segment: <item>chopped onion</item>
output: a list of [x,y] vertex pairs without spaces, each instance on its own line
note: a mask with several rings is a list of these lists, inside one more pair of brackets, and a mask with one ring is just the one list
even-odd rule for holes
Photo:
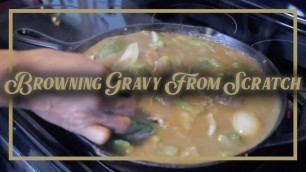
[[159,39],[157,33],[153,31],[151,33],[152,37],[152,41],[153,43],[157,43]]
[[193,146],[189,147],[187,147],[182,150],[180,154],[182,157],[186,157],[199,156],[198,149],[197,147]]
[[258,119],[253,115],[252,114],[247,112],[239,111],[240,112],[236,112],[233,117],[233,124],[234,128],[236,131],[237,132],[244,136],[251,136],[257,134],[260,129],[260,123]]
[[209,113],[207,116],[207,117],[209,121],[209,126],[208,135],[211,136],[215,133],[217,126],[216,122],[212,113]]
[[161,144],[158,144],[157,146],[157,150],[158,154],[162,155],[171,156],[172,156],[172,157],[177,155],[179,150],[177,147],[173,146],[169,146]]
[[123,54],[119,59],[114,65],[112,68],[114,70],[120,70],[118,71],[127,70],[131,65],[135,64],[138,59],[139,55],[139,52],[138,43],[136,42],[129,45],[128,46]]
[[92,55],[88,57],[91,61],[94,61],[95,59],[95,55]]

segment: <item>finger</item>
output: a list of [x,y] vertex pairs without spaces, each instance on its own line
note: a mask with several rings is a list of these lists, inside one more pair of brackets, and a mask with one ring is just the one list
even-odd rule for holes
[[[82,54],[75,53],[71,53],[46,49],[37,49],[39,50],[23,51],[27,54],[33,58],[34,58],[35,65],[36,63],[34,70],[31,66],[30,68],[34,71],[33,72],[37,71],[39,72],[44,71],[44,73],[57,73],[74,74],[97,75],[101,75],[108,72],[109,70],[106,66],[100,63],[96,63],[89,59],[89,58]],[[32,66],[34,65],[32,64],[28,64]]]
[[92,125],[82,129],[83,130],[79,133],[83,136],[93,142],[99,145],[101,145],[105,143],[110,137],[110,133],[111,133],[109,129],[100,125]]
[[114,132],[119,133],[123,133],[127,130],[131,123],[131,119],[129,117],[121,116],[123,115],[108,114],[104,114],[96,117],[96,122],[104,126],[111,128]]
[[115,99],[108,99],[103,102],[102,101],[101,111],[108,114],[119,114],[125,116],[132,116],[134,115],[136,111],[137,106],[136,101],[130,98],[117,98]]
[[97,63],[93,61],[89,58],[82,54],[62,52],[62,54],[63,58],[67,59],[71,59],[74,63],[70,63],[72,64],[70,65],[75,67],[72,69],[77,69],[77,71],[81,73],[84,72],[90,72],[94,74],[105,74],[110,72],[110,69],[105,65],[101,63]]

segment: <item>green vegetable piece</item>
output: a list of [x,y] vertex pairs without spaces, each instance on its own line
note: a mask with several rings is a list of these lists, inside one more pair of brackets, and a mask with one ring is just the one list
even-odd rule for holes
[[155,44],[159,47],[164,47],[165,46],[165,42],[161,40],[160,40]]
[[239,133],[233,132],[232,133],[222,134],[218,136],[218,141],[222,144],[228,147],[230,147],[237,144],[241,143],[241,137]]
[[139,75],[146,74],[148,72],[146,68],[146,65],[142,63],[137,63],[133,65],[131,66],[130,66],[129,70],[132,74]]
[[153,143],[158,143],[160,141],[160,137],[158,136],[152,136],[151,139]]
[[219,61],[214,58],[206,56],[201,56],[197,58],[200,63],[204,63],[208,65],[211,65],[218,68],[219,67],[223,67],[224,65],[223,63]]
[[219,69],[223,71],[225,67],[225,65],[221,62],[217,60],[214,58],[206,56],[201,56],[196,59],[199,61],[199,65],[200,69],[207,68],[205,67],[212,66]]
[[153,122],[147,120],[141,119],[134,119],[126,132],[122,134],[118,134],[119,137],[131,142],[136,142],[141,141],[155,134],[156,133],[155,128]]
[[239,133],[235,132],[231,133],[228,134],[228,135],[232,141],[236,143],[240,143],[241,141],[241,135]]
[[157,150],[159,154],[168,156],[172,156],[172,157],[177,155],[179,150],[178,149],[177,147],[173,146],[167,146],[162,144],[158,144],[160,145],[157,145]]
[[199,156],[198,149],[197,147],[193,146],[189,147],[187,147],[184,149],[183,150],[181,153],[182,158],[183,157],[190,156]]
[[133,150],[133,146],[127,141],[119,139],[118,140],[114,140],[112,143],[112,148],[113,152],[119,155],[126,155],[126,154],[131,152]]
[[240,69],[241,67],[241,65],[237,62],[236,62],[232,64],[233,68]]
[[174,99],[176,100],[174,101],[176,105],[186,111],[192,111],[192,106],[188,103],[185,101],[181,99],[177,98],[178,99]]
[[204,61],[200,61],[198,64],[198,67],[201,69],[205,69],[207,67],[211,65],[209,61],[207,60],[202,60]]
[[198,46],[209,46],[206,42],[198,40],[188,40],[187,43],[191,45]]
[[210,62],[214,67],[222,69],[224,68],[224,64],[222,62],[215,60],[217,59],[212,59]]
[[159,40],[155,43],[151,43],[150,42],[149,47],[164,47],[165,46],[165,42],[161,40]]
[[113,54],[121,51],[124,50],[126,43],[124,41],[120,40],[113,40],[109,42],[102,48],[102,49],[99,54],[103,57],[105,57],[111,54]]
[[205,111],[205,107],[199,106],[194,106],[185,101],[181,99],[177,98],[177,100],[176,98],[174,102],[175,104],[175,105],[186,111],[190,113],[195,117],[204,112]]
[[182,63],[182,61],[178,58],[171,57],[167,56],[162,56],[158,59],[161,60],[167,63],[176,67],[181,65]]
[[227,135],[222,134],[218,136],[218,142],[228,147],[232,146],[232,142],[231,141],[228,137]]
[[200,40],[188,40],[187,43],[194,46],[203,46],[211,50],[211,51],[215,51],[214,50],[208,43],[203,40],[204,41]]
[[221,155],[223,157],[228,157],[233,156],[233,153],[229,151],[224,151],[226,152],[222,152]]

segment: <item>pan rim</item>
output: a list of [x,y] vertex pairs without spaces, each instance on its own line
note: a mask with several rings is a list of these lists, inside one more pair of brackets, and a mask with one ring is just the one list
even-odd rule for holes
[[[151,29],[143,29],[149,27],[164,26],[185,28],[199,30],[205,30],[209,29],[216,35],[224,37],[237,44],[242,48],[246,48],[248,52],[253,52],[256,55],[251,55],[247,53],[250,58],[255,59],[257,62],[259,58],[266,61],[266,68],[268,68],[276,75],[281,76],[280,72],[272,62],[265,56],[262,53],[246,44],[246,43],[240,41],[232,37],[227,35],[208,27],[196,26],[183,24],[171,23],[152,23],[148,24],[136,24],[118,28],[102,33],[103,35],[112,32],[111,36],[104,37],[100,41],[106,38],[117,35],[124,35],[132,33],[143,30],[153,30]],[[222,163],[229,161],[217,161],[219,160],[214,161],[190,163],[191,164],[177,164],[154,162],[150,161],[134,160],[127,160],[127,162],[135,163],[135,164],[154,167],[164,168],[181,169],[196,168],[209,166],[216,165]],[[270,138],[277,130],[280,124],[284,117],[288,104],[288,97],[285,93],[280,92],[276,93],[280,96],[281,105],[281,109],[278,118],[273,127],[265,137],[265,138],[249,149],[237,155],[244,155],[253,151]],[[199,32],[198,34],[203,36],[209,39],[213,38],[208,35]],[[124,34],[116,34],[114,35],[112,34],[122,30],[127,32]],[[227,46],[236,50],[237,49],[225,43],[223,45]],[[258,63],[261,68],[265,69],[262,64]],[[183,34],[185,32],[175,32],[179,34]],[[109,156],[106,153],[101,153],[105,156]],[[165,31],[165,33],[176,33],[174,32],[170,32]],[[238,51],[245,53],[245,52],[239,49]],[[130,31],[130,30],[136,28],[136,30]]]

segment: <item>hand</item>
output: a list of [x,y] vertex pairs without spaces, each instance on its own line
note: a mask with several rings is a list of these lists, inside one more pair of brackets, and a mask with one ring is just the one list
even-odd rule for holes
[[83,136],[97,144],[103,144],[109,139],[111,130],[117,133],[123,133],[129,126],[131,122],[130,117],[134,114],[136,106],[132,100],[127,98],[114,99],[108,98],[102,98],[89,95],[59,96],[61,95],[41,95],[32,97],[20,104],[20,106],[35,112],[39,116],[47,121],[59,126],[67,130]]
[[[97,144],[103,144],[109,139],[111,131],[122,133],[128,128],[131,122],[130,117],[135,113],[136,105],[132,99],[124,98],[115,98],[105,97],[103,98],[96,95],[56,95],[46,94],[44,95],[37,95],[24,98],[20,101],[17,106],[33,111],[39,116],[44,119],[67,130],[83,136]],[[37,50],[14,52],[14,70],[21,71],[26,70],[41,75],[59,73],[64,74],[68,73],[74,75],[87,73],[85,74],[101,75],[109,70],[104,65],[93,62],[81,54],[67,53],[44,49]]]

